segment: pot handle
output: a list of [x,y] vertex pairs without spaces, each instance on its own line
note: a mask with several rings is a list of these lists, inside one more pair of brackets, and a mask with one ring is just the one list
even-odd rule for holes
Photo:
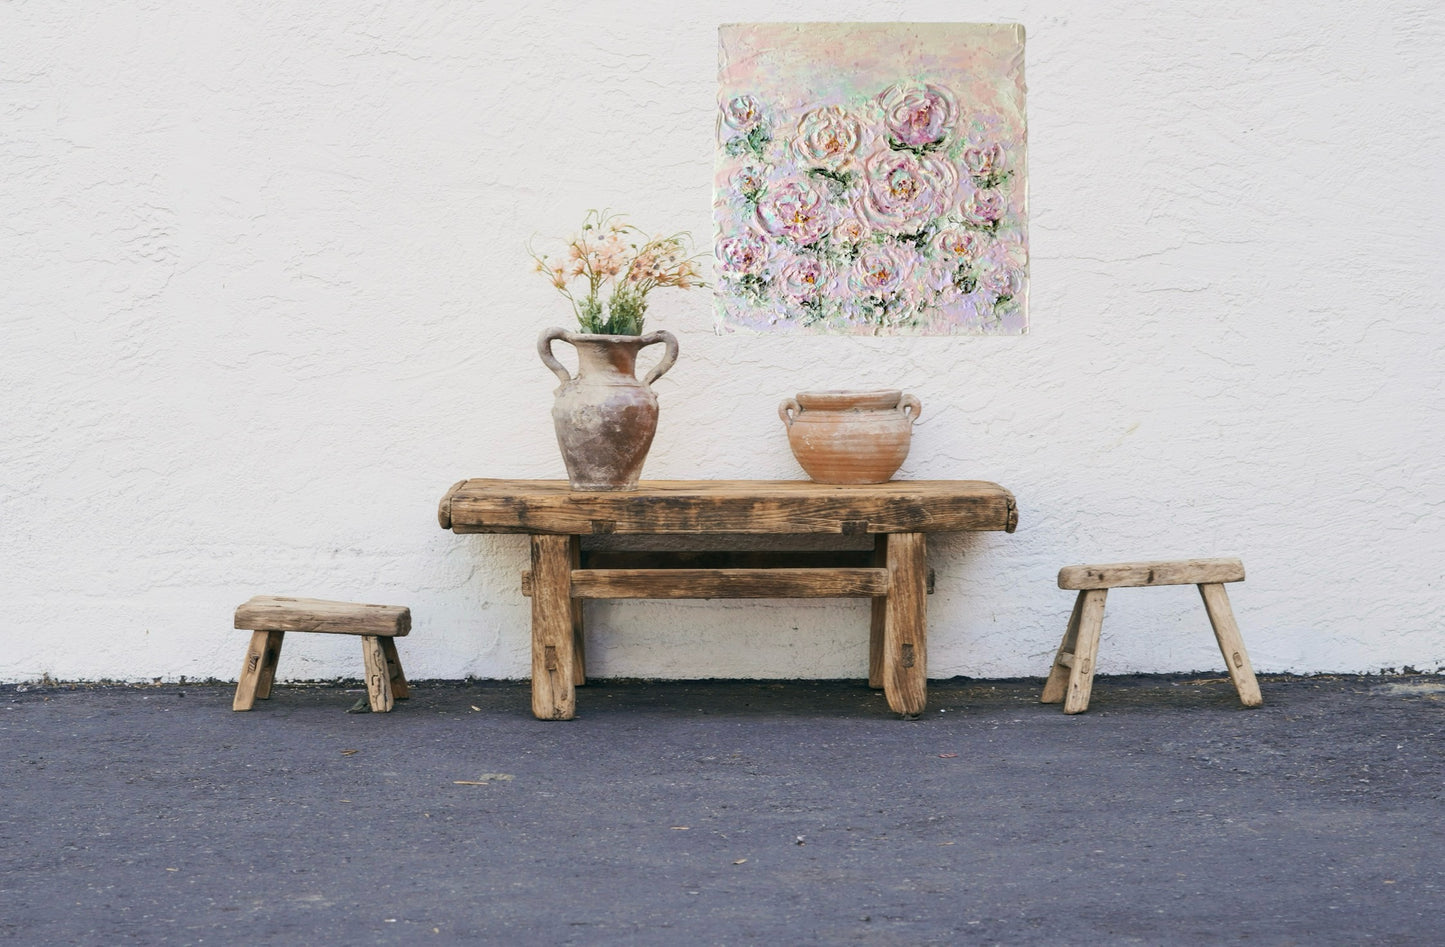
[[791,397],[784,400],[779,406],[779,415],[787,427],[791,427],[795,419],[794,415],[801,412],[801,408],[796,399]]
[[658,330],[643,336],[639,340],[642,348],[661,341],[665,344],[665,350],[661,359],[645,377],[644,384],[650,385],[658,379],[670,369],[677,359],[679,351],[678,342],[675,336],[665,330]]
[[909,420],[911,424],[916,421],[921,411],[921,403],[918,398],[911,394],[904,394],[900,400],[898,410]]
[[566,368],[552,353],[552,343],[558,339],[568,341],[567,337],[570,333],[563,329],[556,327],[543,330],[537,342],[538,353],[542,361],[564,384],[572,380]]

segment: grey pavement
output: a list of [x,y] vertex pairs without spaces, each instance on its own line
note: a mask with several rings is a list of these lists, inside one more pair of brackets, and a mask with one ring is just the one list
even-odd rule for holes
[[0,686],[0,941],[21,944],[351,943],[670,944],[1445,944],[1445,678],[1427,676],[1262,678],[1265,707],[1242,709],[1226,679],[1200,676],[1099,677],[1088,713],[1071,717],[1036,702],[1040,680],[931,682],[928,713],[902,721],[860,682],[595,682],[579,691],[579,719],[563,723],[532,720],[525,683],[419,682],[391,714],[347,713],[362,693],[355,685],[281,685],[251,713],[230,712],[230,685]]

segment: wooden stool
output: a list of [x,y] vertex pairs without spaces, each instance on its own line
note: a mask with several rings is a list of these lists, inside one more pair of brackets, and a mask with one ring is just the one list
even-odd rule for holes
[[1232,681],[1245,707],[1261,706],[1262,697],[1222,583],[1243,581],[1245,574],[1241,560],[1230,558],[1067,566],[1059,571],[1059,588],[1079,591],[1066,632],[1041,695],[1042,703],[1064,703],[1064,713],[1073,714],[1085,711],[1089,701],[1107,594],[1109,588],[1197,584]]
[[233,702],[233,711],[250,711],[256,698],[269,699],[285,631],[361,635],[368,696],[372,712],[389,712],[395,699],[408,698],[409,692],[393,639],[409,634],[411,622],[409,608],[285,597],[256,596],[236,609],[234,627],[253,631]]

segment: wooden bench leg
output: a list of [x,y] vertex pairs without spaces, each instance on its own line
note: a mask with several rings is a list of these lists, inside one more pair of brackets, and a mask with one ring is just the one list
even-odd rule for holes
[[563,535],[532,535],[531,540],[531,569],[533,582],[532,611],[532,710],[539,720],[570,720],[575,716],[575,617],[571,592],[572,537]]
[[390,682],[390,673],[382,644],[377,636],[365,635],[361,637],[366,686],[371,710],[376,713],[389,712],[393,706],[393,695]]
[[927,572],[925,533],[899,533],[889,536],[886,555],[889,583],[885,606],[884,635],[882,662],[883,688],[890,708],[900,714],[911,717],[923,712],[927,699],[926,576]]
[[1248,707],[1262,706],[1262,696],[1235,619],[1223,584],[1200,584],[1198,587],[1229,673],[1242,703]]
[[1066,631],[1043,689],[1040,699],[1041,703],[1062,703],[1068,688],[1070,672],[1073,662],[1085,593],[1081,591],[1076,597]]
[[386,661],[391,690],[394,699],[409,699],[409,686],[404,674],[395,643],[394,638],[387,636],[380,636],[379,640]]
[[[876,596],[871,599],[868,684],[874,690],[883,688],[883,656],[887,611],[887,596]],[[883,568],[887,567],[887,546],[888,534],[878,534],[875,539],[875,544],[872,559],[873,566]]]
[[255,700],[269,698],[284,635],[282,631],[253,631],[233,701],[233,711],[247,711],[252,709]]
[[1107,593],[1107,589],[1094,589],[1084,592],[1079,607],[1079,616],[1072,662],[1069,672],[1068,686],[1064,702],[1064,713],[1069,714],[1081,713],[1087,709],[1090,697],[1099,643]]
[[[571,600],[572,616],[573,658],[573,686],[583,686],[586,682],[585,657],[585,642],[583,618],[583,599],[575,598]],[[580,568],[580,538],[573,535],[570,539],[570,554],[571,568],[575,569]]]

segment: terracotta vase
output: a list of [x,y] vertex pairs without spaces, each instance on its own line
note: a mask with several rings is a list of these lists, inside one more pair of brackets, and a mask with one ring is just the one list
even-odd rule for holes
[[922,408],[917,398],[897,390],[876,391],[825,391],[801,392],[780,404],[779,413],[787,427],[790,446],[799,463],[814,482],[833,484],[887,483],[905,460],[910,446],[912,426]]
[[[623,491],[635,489],[657,428],[658,399],[649,386],[672,366],[678,354],[677,338],[663,330],[640,336],[583,334],[552,327],[541,334],[537,345],[542,362],[563,381],[556,391],[552,414],[570,485],[574,490]],[[640,381],[635,377],[636,357],[642,348],[660,341],[666,345],[661,361]],[[579,358],[576,378],[552,353],[552,343],[559,339],[574,345]]]

